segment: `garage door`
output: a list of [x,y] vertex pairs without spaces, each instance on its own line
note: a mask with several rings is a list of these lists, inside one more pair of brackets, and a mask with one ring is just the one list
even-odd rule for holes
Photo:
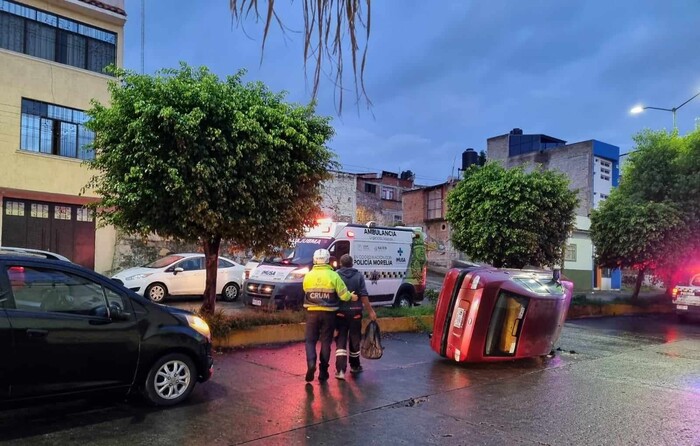
[[95,224],[93,215],[88,209],[77,205],[4,198],[3,203],[2,236],[2,245],[38,249],[55,252],[67,257],[73,261],[90,269],[94,269],[95,239]]

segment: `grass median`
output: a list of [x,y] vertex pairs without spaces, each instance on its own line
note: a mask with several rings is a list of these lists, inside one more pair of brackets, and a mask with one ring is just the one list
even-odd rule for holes
[[[305,322],[306,311],[296,311],[286,310],[268,311],[256,309],[248,309],[232,314],[227,314],[221,309],[210,315],[203,314],[193,308],[193,311],[207,321],[210,327],[212,334],[215,338],[223,338],[229,335],[233,330],[243,330],[255,327],[285,324],[295,324]],[[420,306],[403,308],[375,307],[378,319],[386,318],[428,316],[434,314],[435,307],[431,302]]]

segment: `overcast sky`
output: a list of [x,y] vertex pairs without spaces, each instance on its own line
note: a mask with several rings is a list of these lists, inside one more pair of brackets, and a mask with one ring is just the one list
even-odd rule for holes
[[[587,1],[537,0],[375,0],[372,4],[372,28],[366,72],[366,87],[373,104],[371,112],[352,107],[353,95],[345,97],[348,104],[340,118],[335,112],[332,83],[321,84],[318,113],[334,116],[335,137],[330,144],[347,172],[412,170],[421,184],[442,183],[459,165],[461,152],[467,148],[484,149],[488,137],[504,134],[516,126],[528,133],[543,133],[571,142],[595,139],[619,146],[623,153],[632,148],[631,135],[643,128],[672,128],[672,113],[648,110],[642,115],[629,115],[629,108],[638,104],[668,108],[677,106],[700,90],[700,0],[591,0]],[[146,0],[145,72],[186,62],[192,65],[206,65],[222,77],[242,68],[248,69],[248,80],[262,80],[274,90],[288,90],[290,102],[308,102],[311,86],[304,81],[302,36],[291,32],[285,37],[276,29],[271,32],[261,65],[260,61],[261,25],[249,19],[244,30],[233,25],[227,0]],[[141,0],[126,0],[127,18],[124,61],[127,68],[141,69]],[[700,114],[700,97],[678,111],[678,126],[682,134],[693,129]],[[301,1],[277,0],[283,18],[292,30],[301,30]]]

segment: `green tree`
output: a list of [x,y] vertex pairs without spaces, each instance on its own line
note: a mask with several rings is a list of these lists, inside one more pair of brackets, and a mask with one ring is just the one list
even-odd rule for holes
[[[304,44],[303,54],[305,71],[310,60],[314,66],[312,80],[312,97],[316,99],[322,72],[329,72],[336,87],[337,107],[338,113],[343,111],[343,98],[345,90],[343,73],[347,55],[349,54],[354,82],[357,104],[363,97],[367,105],[372,106],[364,86],[364,73],[367,62],[367,49],[371,28],[371,0],[301,0],[302,7]],[[262,49],[263,54],[271,26],[276,23],[284,33],[287,29],[278,13],[279,9],[274,0],[230,0],[230,9],[234,18],[238,23],[252,14],[256,22],[260,21],[264,23]],[[323,70],[324,62],[330,66],[330,70]],[[259,13],[264,5],[264,14]],[[349,43],[346,48],[343,41]]]
[[244,70],[222,80],[204,68],[192,68],[183,63],[179,69],[165,69],[151,76],[115,68],[116,81],[110,83],[110,106],[94,101],[87,126],[95,133],[95,158],[87,164],[98,171],[86,186],[101,195],[101,201],[95,208],[99,217],[129,233],[155,233],[163,237],[200,243],[206,256],[206,287],[202,312],[214,311],[218,255],[222,239],[260,252],[288,244],[290,238],[302,235],[304,227],[312,225],[319,211],[320,183],[329,177],[328,169],[334,166],[333,154],[325,145],[334,133],[328,118],[317,116],[313,105],[303,106],[287,104],[283,93],[273,93],[261,82],[243,83]]
[[562,261],[564,243],[574,226],[574,212],[578,202],[576,192],[568,190],[568,180],[564,175],[552,171],[538,170],[528,173],[521,167],[507,169],[496,163],[487,163],[482,167],[472,167],[468,169],[463,180],[448,194],[447,201],[448,211],[447,218],[452,227],[452,240],[455,247],[464,252],[474,261],[482,261],[498,267],[553,266]]
[[616,268],[632,268],[637,270],[637,278],[632,298],[637,299],[646,271],[656,269],[663,260],[672,256],[673,252],[681,249],[685,231],[685,226],[682,212],[671,204],[649,201],[634,201],[619,190],[613,190],[610,196],[591,215],[591,237],[596,250],[597,263],[602,266]]
[[649,271],[664,279],[669,290],[675,285],[677,273],[691,264],[700,245],[700,181],[700,131],[683,136],[673,132],[645,130],[634,136],[635,148],[629,155],[619,187],[591,216],[591,228],[598,264],[609,267],[631,267],[639,270],[633,297],[637,297],[644,273]]

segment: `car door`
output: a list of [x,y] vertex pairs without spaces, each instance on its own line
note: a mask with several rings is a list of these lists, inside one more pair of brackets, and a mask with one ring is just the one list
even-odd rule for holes
[[12,356],[12,337],[11,330],[5,307],[8,305],[10,297],[10,285],[5,274],[0,274],[0,357],[4,359],[0,363],[0,400],[6,399],[9,394],[9,374],[10,370],[9,365],[9,360]]
[[129,298],[117,288],[113,288],[107,279],[101,280],[76,268],[40,263],[23,263],[19,261],[5,265],[6,271],[21,271],[21,280],[12,286],[11,304],[6,310],[14,341],[13,351],[9,359],[10,397],[14,399],[79,391],[130,386],[135,376],[139,353],[140,336]]
[[[172,276],[169,277],[166,283],[170,294],[175,295],[200,295],[204,293],[205,282],[204,257],[200,256],[198,257],[191,257],[184,259],[168,268],[166,271],[171,272]],[[176,268],[182,268],[183,271],[175,272]]]
[[222,289],[227,283],[234,282],[241,286],[244,279],[244,267],[236,264],[226,259],[219,258],[218,262],[217,277],[217,283],[216,285],[217,293],[220,293]]

